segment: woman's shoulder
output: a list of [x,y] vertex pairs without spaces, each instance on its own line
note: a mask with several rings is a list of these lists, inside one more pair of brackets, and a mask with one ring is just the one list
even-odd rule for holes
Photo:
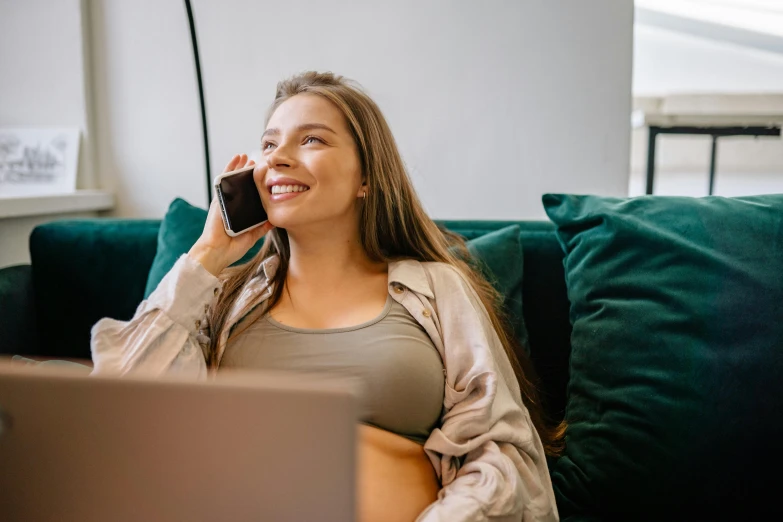
[[453,291],[460,289],[460,293],[466,296],[470,294],[468,281],[457,267],[449,263],[436,261],[421,261],[413,259],[405,259],[390,264],[390,270],[399,275],[403,275],[407,279],[418,284],[408,287],[427,287],[431,295],[435,297],[447,295],[454,296]]
[[422,261],[411,258],[403,258],[391,262],[389,266],[398,266],[415,267],[421,270],[425,270],[431,273],[441,274],[442,273],[449,273],[458,274],[458,269],[449,263],[438,261]]
[[444,282],[450,284],[465,284],[466,282],[464,275],[457,267],[449,263],[436,261],[429,261],[427,262],[420,262],[424,270],[428,272],[438,282]]

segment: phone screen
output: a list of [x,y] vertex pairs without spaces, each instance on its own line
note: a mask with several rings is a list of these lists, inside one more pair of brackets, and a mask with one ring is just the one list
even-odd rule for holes
[[253,178],[253,167],[221,179],[217,192],[229,229],[235,233],[239,233],[267,220],[268,218]]

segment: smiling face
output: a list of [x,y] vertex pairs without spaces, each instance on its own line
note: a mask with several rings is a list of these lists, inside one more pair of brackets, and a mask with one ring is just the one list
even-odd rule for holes
[[262,138],[262,157],[254,173],[254,178],[271,223],[276,226],[290,231],[300,227],[357,218],[358,200],[362,194],[362,174],[358,150],[345,117],[336,106],[321,96],[312,94],[298,94],[283,102],[272,115]]

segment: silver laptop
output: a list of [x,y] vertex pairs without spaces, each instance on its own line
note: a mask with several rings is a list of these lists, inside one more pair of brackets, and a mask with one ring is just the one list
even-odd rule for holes
[[91,377],[72,369],[34,367],[0,361],[0,521],[115,521],[354,521],[357,404],[356,387],[347,381],[278,373],[232,373],[204,383],[172,378],[125,378]]

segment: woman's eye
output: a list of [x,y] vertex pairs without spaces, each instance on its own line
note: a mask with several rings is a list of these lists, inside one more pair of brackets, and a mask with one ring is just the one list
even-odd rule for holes
[[262,151],[269,150],[273,147],[274,147],[274,144],[271,142],[266,142],[262,144]]
[[304,144],[317,143],[322,143],[324,142],[320,139],[314,136],[308,136],[305,140]]

